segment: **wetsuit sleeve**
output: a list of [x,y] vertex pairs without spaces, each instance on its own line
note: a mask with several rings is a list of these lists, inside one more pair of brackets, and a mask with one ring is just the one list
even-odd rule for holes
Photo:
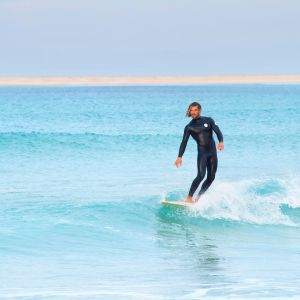
[[216,134],[219,141],[219,142],[223,142],[223,135],[221,131],[218,126],[212,118],[210,118],[211,122],[211,126],[213,130]]
[[191,132],[189,127],[187,124],[186,127],[185,127],[183,136],[181,144],[179,150],[178,157],[182,157],[184,153],[189,137]]

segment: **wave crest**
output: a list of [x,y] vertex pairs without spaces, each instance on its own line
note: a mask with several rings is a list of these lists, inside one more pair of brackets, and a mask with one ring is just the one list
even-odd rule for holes
[[[280,179],[265,178],[263,179],[251,179],[232,182],[233,181],[215,181],[209,190],[203,195],[199,201],[193,208],[189,209],[189,214],[211,220],[219,219],[233,221],[238,221],[256,224],[264,224],[283,225],[296,226],[300,225],[300,218],[294,211],[300,209],[300,176],[298,179],[292,176],[288,178]],[[176,196],[183,200],[185,194],[180,192],[167,195],[174,201]]]

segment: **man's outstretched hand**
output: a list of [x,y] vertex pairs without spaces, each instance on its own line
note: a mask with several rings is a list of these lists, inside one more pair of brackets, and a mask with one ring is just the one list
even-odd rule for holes
[[222,142],[218,143],[217,148],[217,149],[221,151],[222,150],[224,149],[224,144],[225,143]]
[[179,157],[175,160],[175,164],[178,169],[179,165],[180,167],[182,163],[182,158],[180,157]]

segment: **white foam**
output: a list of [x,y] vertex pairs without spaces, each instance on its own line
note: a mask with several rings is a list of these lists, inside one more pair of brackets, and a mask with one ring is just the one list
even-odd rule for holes
[[[190,213],[209,219],[222,219],[247,222],[258,224],[283,224],[293,226],[298,225],[282,212],[281,207],[282,203],[292,208],[296,208],[300,207],[300,178],[290,177],[292,178],[278,179],[274,180],[269,178],[244,180],[233,182],[219,181],[215,181],[209,190],[205,193],[194,207]],[[276,190],[263,194],[255,192],[256,187],[267,185],[271,179],[280,187],[279,191]]]

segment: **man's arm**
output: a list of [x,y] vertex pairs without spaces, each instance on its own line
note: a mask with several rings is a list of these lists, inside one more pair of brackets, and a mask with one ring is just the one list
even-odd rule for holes
[[217,149],[221,151],[222,150],[224,150],[223,135],[221,131],[215,122],[212,118],[210,118],[211,122],[211,125],[213,130],[216,134],[218,138],[219,142],[218,146],[217,144]]
[[183,136],[181,144],[179,150],[178,156],[175,162],[176,167],[178,168],[182,163],[182,157],[184,153],[189,137],[191,133],[190,129],[188,125],[186,125]]
[[188,125],[185,126],[187,127],[185,127],[183,136],[181,144],[179,150],[178,157],[182,157],[185,151],[188,140],[191,133],[190,129]]
[[211,120],[211,125],[214,132],[216,133],[218,140],[220,143],[223,142],[223,135],[221,131],[218,126],[212,118],[210,118]]

